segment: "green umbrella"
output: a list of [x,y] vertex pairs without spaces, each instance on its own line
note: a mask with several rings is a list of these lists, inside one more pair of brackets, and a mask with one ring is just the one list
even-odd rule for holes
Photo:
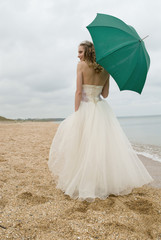
[[141,93],[145,83],[146,78],[150,63],[150,58],[147,52],[143,41],[132,26],[128,25],[121,20],[113,16],[104,14],[97,14],[97,15],[93,22],[87,26],[87,28],[91,35],[95,49],[96,55],[96,62],[105,68],[114,79],[116,82],[120,90],[129,90]]

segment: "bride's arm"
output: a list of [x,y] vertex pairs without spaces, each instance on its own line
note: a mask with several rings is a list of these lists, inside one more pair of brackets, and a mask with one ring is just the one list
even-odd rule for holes
[[103,87],[101,95],[105,98],[107,98],[107,97],[109,93],[109,81],[110,75],[108,74],[104,87]]
[[75,100],[75,111],[77,111],[80,105],[82,94],[82,85],[83,75],[82,68],[82,64],[80,61],[77,66],[77,80],[76,85]]

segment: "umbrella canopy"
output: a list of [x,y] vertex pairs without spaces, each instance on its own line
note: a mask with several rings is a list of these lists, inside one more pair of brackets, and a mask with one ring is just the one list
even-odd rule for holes
[[93,22],[87,26],[87,28],[91,35],[95,49],[96,55],[96,62],[106,69],[116,82],[120,90],[131,90],[136,92],[141,93],[144,86],[147,74],[150,64],[150,58],[146,50],[143,40],[139,36],[136,31],[132,26],[128,25],[121,20],[113,16],[104,14],[97,14],[97,15]]

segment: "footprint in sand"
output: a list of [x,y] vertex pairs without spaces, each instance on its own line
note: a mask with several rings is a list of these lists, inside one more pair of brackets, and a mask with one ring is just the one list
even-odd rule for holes
[[64,217],[65,219],[67,215],[69,219],[70,217],[71,219],[74,218],[75,213],[77,216],[77,213],[86,213],[89,208],[87,207],[91,204],[87,202],[82,202],[84,203],[76,203],[75,207],[69,208],[68,209],[64,211]]
[[19,173],[24,173],[25,171],[23,166],[22,168],[20,167],[14,166],[14,170]]
[[113,199],[108,199],[104,201],[98,200],[97,200],[94,202],[88,203],[90,202],[85,202],[78,204],[73,209],[73,207],[65,211],[65,213],[70,215],[70,214],[78,212],[81,213],[85,213],[89,210],[96,211],[106,211],[104,210],[109,209],[113,207],[115,203],[115,200]]
[[1,155],[0,158],[0,162],[6,162],[7,161],[4,157],[4,156]]
[[2,198],[0,200],[0,208],[4,208],[7,204],[7,200],[6,200]]
[[146,196],[146,193],[140,192],[138,192],[137,195],[142,196]]
[[43,204],[49,201],[50,200],[52,199],[47,197],[36,195],[34,195],[30,192],[24,192],[20,194],[17,196],[17,198],[26,202],[34,205]]
[[118,222],[113,222],[115,221],[112,222],[103,224],[107,229],[111,227],[116,230],[120,230],[118,231],[122,232],[120,231],[124,232],[125,232],[125,231],[130,233],[131,232],[135,232],[135,228],[129,225],[125,225]]
[[136,200],[125,202],[124,203],[129,209],[137,212],[140,214],[148,214],[146,215],[150,214],[149,215],[154,213],[154,210],[153,205],[150,201],[142,199],[137,199],[139,200]]

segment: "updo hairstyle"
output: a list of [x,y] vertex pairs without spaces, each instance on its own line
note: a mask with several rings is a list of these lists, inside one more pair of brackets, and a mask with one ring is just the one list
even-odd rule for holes
[[83,46],[84,48],[84,59],[88,62],[86,63],[90,66],[88,67],[93,67],[96,73],[99,73],[103,71],[103,67],[96,63],[96,58],[94,46],[92,42],[88,41],[85,41],[81,42],[79,46]]

